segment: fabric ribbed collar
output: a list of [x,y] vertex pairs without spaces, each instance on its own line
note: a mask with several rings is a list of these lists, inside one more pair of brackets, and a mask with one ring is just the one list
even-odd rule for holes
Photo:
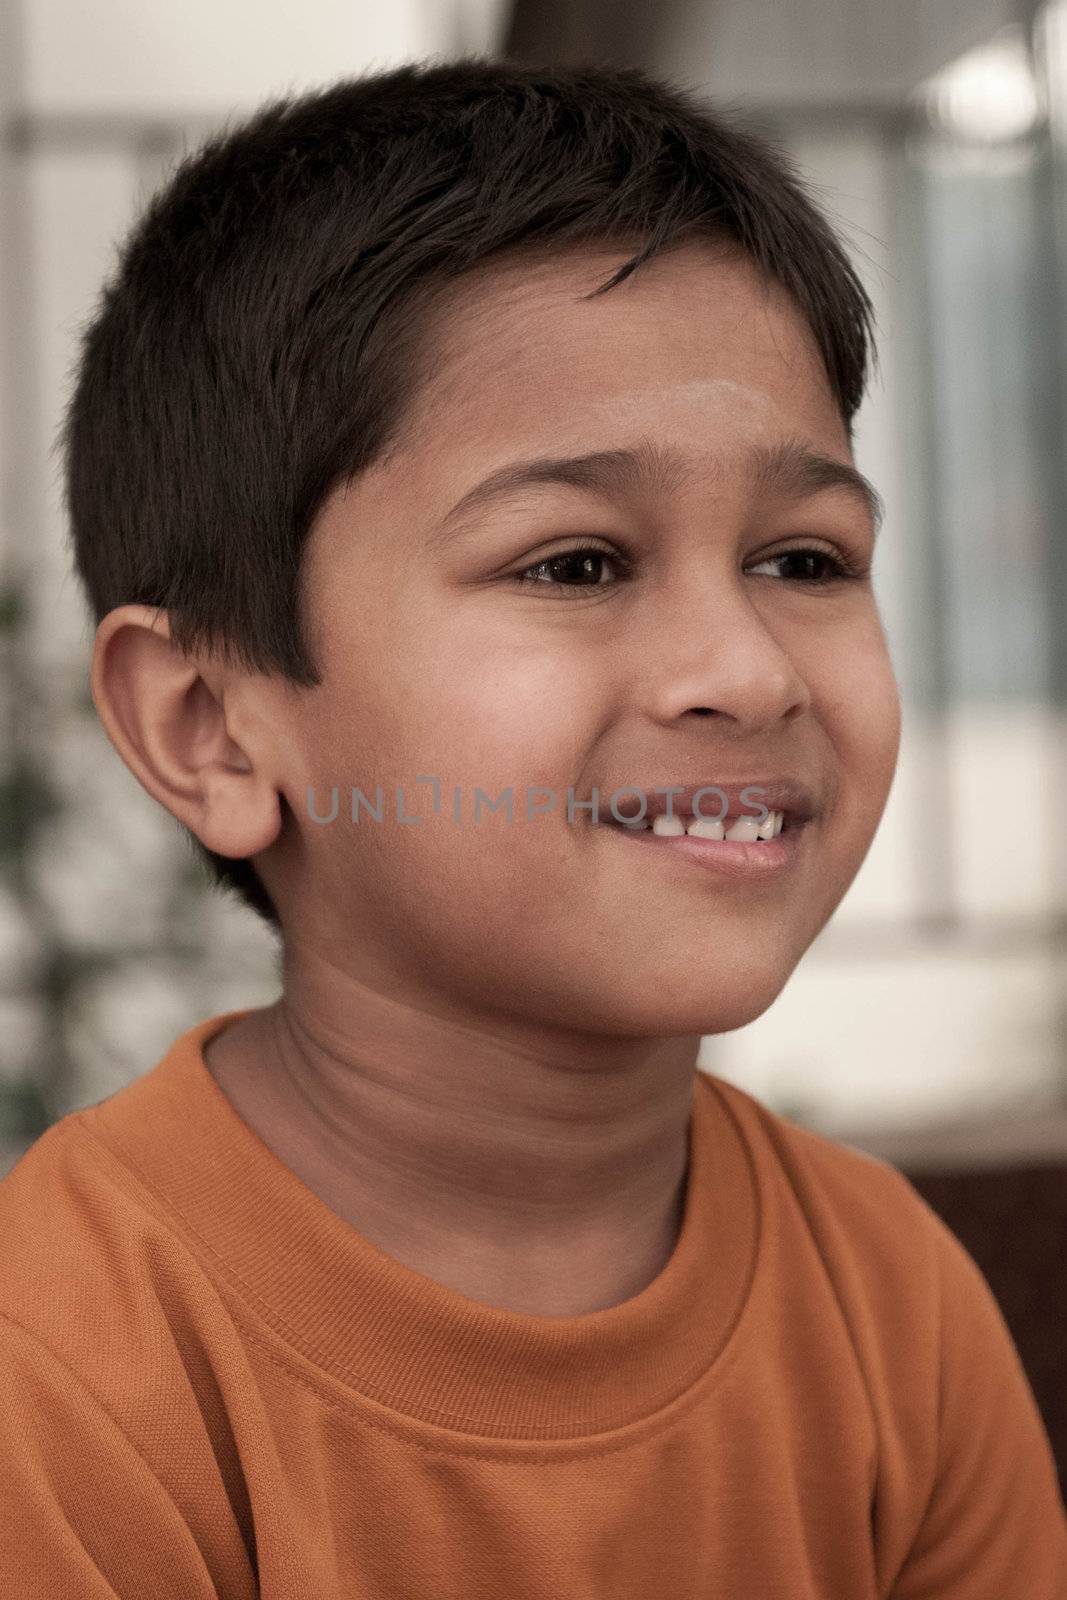
[[695,1068],[686,1195],[680,1235],[667,1265],[641,1293],[614,1307],[575,1317],[542,1317],[474,1301],[387,1256],[336,1214],[281,1161],[240,1116],[212,1077],[202,1056],[205,1042],[248,1009],[208,1018],[182,1034],[152,1071],[75,1117],[160,1201],[209,1275],[225,1279],[251,1312],[307,1358],[369,1398],[409,1417],[464,1433],[515,1439],[579,1438],[650,1417],[687,1391],[720,1357],[744,1306],[756,1261],[761,1207],[755,1164],[727,1098],[711,1075]]

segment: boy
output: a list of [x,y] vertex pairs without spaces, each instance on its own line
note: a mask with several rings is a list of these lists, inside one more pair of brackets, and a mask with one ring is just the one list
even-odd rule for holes
[[900,706],[870,580],[879,500],[853,463],[851,425],[866,379],[871,307],[838,242],[778,153],[639,71],[545,72],[479,59],[400,68],[275,105],[186,160],[137,226],[87,335],[64,433],[75,556],[97,620],[93,697],[117,752],[233,888],[280,930],[282,991],[274,1005],[199,1022],[138,1082],[50,1128],[0,1186],[0,1443],[4,1596],[308,1600],[403,1597],[646,1600],[1050,1600],[1067,1595],[1067,1531],[1048,1440],[998,1306],[972,1260],[897,1170],[789,1123],[694,1065],[701,1036],[745,1025],[769,1006],[855,876],[881,817],[897,758]]

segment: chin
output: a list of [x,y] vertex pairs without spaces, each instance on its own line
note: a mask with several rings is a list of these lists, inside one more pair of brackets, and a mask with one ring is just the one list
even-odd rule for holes
[[784,981],[775,987],[767,986],[737,994],[718,994],[694,1002],[682,1017],[680,1008],[676,1011],[672,1025],[662,1031],[667,1034],[678,1033],[710,1035],[732,1032],[753,1022],[767,1011],[784,986]]
[[[698,973],[690,974],[689,987],[675,986],[664,980],[653,1004],[623,1007],[616,1005],[610,1014],[595,1018],[587,1013],[585,1021],[599,1032],[639,1038],[660,1038],[727,1033],[748,1025],[764,1013],[782,991],[791,972],[790,968],[783,972],[746,981],[733,977],[719,985]],[[693,981],[701,977],[699,987]]]

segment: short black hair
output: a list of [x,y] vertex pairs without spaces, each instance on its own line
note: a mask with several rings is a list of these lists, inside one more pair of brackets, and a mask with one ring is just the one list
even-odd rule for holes
[[[448,61],[414,62],[273,101],[182,157],[129,233],[81,335],[76,381],[60,431],[74,560],[96,621],[125,602],[166,608],[177,647],[214,649],[231,661],[311,687],[320,681],[301,617],[299,584],[303,541],[329,491],[387,455],[419,380],[418,337],[435,294],[447,281],[505,251],[638,241],[640,249],[589,296],[609,291],[659,250],[700,237],[731,240],[790,293],[813,331],[850,440],[874,345],[874,309],[848,257],[787,155],[745,123],[741,108],[710,108],[696,91],[655,78],[639,68],[596,65],[552,68],[475,55]],[[281,919],[251,861],[218,856],[188,835],[215,883],[232,889],[279,931]]]

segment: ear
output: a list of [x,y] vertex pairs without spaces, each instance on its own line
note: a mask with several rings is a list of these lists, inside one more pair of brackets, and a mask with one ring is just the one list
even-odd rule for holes
[[91,695],[105,730],[125,764],[148,792],[193,832],[207,848],[227,858],[248,858],[267,848],[278,836],[282,821],[270,750],[257,742],[255,718],[237,730],[241,700],[253,684],[253,675],[224,666],[215,656],[186,655],[172,643],[166,611],[141,605],[123,605],[111,611],[97,628],[91,668]]

